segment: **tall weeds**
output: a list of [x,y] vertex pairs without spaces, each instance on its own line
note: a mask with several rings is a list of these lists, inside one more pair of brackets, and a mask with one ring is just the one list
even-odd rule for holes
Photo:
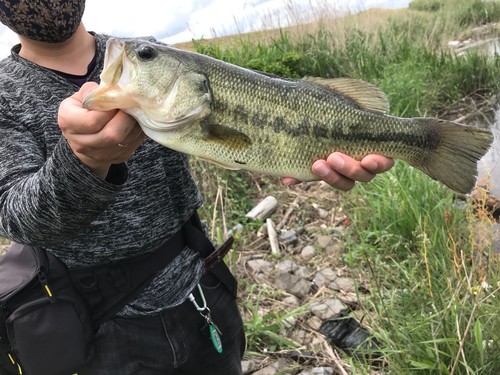
[[[492,220],[481,201],[472,206],[459,200],[447,190],[418,171],[398,162],[391,171],[378,177],[370,184],[357,186],[352,193],[343,196],[352,224],[343,259],[344,265],[364,271],[372,293],[367,297],[360,296],[360,302],[367,314],[372,331],[382,344],[385,363],[382,371],[395,374],[500,374],[500,254],[493,249],[491,231]],[[198,51],[235,64],[283,76],[299,78],[306,76],[336,77],[345,76],[367,80],[381,87],[391,103],[391,114],[409,117],[435,114],[461,98],[493,94],[500,91],[500,60],[474,52],[457,58],[447,47],[447,42],[459,35],[467,35],[473,27],[500,19],[500,3],[494,1],[464,0],[415,0],[407,12],[389,20],[376,28],[366,28],[358,16],[353,15],[341,21],[320,19],[312,31],[295,32],[282,30],[273,38],[260,41],[258,37],[241,36],[227,44],[200,41],[194,45]],[[220,190],[236,210],[241,210],[249,196],[244,193],[254,189],[251,179],[238,175],[222,178],[214,171],[217,187],[205,193],[215,197]],[[351,359],[353,373],[371,373],[367,365]],[[204,184],[209,184],[208,174],[201,171]],[[215,210],[212,199],[207,199],[209,210]],[[254,328],[262,326],[258,320]]]

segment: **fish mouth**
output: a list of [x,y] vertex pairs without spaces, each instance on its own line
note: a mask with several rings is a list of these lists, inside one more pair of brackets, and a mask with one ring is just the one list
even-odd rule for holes
[[100,76],[101,80],[101,84],[94,90],[89,93],[83,100],[83,107],[90,110],[107,111],[120,108],[121,109],[137,107],[138,103],[134,100],[132,96],[124,90],[125,85],[132,80],[135,74],[131,61],[127,58],[124,41],[114,38],[110,38],[107,42],[103,70]]

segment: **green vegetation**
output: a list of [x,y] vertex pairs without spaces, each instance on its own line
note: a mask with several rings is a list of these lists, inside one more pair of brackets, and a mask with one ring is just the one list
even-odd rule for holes
[[[381,343],[385,362],[383,372],[398,374],[500,374],[500,256],[492,250],[487,224],[492,222],[480,198],[473,206],[470,201],[465,208],[448,190],[403,163],[398,163],[391,171],[378,177],[371,184],[360,184],[350,193],[343,195],[344,210],[349,213],[353,225],[345,242],[344,264],[363,273],[370,283],[371,295],[359,295],[361,306],[370,318],[367,322]],[[318,76],[331,77],[347,76],[370,81],[385,90],[391,104],[391,114],[408,117],[439,114],[464,97],[477,98],[500,92],[500,59],[472,52],[458,58],[448,49],[447,42],[487,22],[500,20],[500,2],[472,0],[414,0],[408,11],[374,29],[359,26],[355,16],[340,29],[337,23],[320,20],[317,30],[294,33],[282,30],[277,37],[265,42],[242,36],[230,45],[205,41],[194,43],[197,51],[246,67],[288,77]],[[214,228],[237,222],[251,206],[251,197],[283,188],[272,179],[216,169],[197,163],[194,169],[205,196],[205,218]],[[260,351],[265,340],[278,349],[289,346],[280,336],[283,319],[275,313],[258,316],[261,290],[255,306],[249,298],[243,306],[252,316],[246,323],[251,340],[249,350]],[[371,373],[368,364],[346,357],[354,373]],[[239,242],[245,244],[252,240],[250,233],[256,230],[255,224],[240,235]]]

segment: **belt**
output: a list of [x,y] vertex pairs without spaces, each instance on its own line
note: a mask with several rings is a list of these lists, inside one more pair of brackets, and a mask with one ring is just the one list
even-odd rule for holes
[[165,243],[153,252],[119,262],[90,267],[74,268],[67,270],[75,287],[87,302],[92,320],[95,327],[111,317],[136,296],[150,283],[157,273],[165,267],[187,246],[199,252],[205,260],[205,272],[210,272],[222,281],[236,298],[237,283],[229,270],[222,260],[232,246],[233,238],[231,237],[216,250],[213,245],[203,232],[198,215],[194,214],[183,226],[181,230],[176,233]]

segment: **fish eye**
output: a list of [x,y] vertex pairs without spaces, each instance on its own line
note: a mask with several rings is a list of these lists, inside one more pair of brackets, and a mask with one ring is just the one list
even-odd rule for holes
[[140,45],[137,50],[137,54],[140,59],[145,61],[153,59],[157,54],[156,50],[151,46],[149,45]]

